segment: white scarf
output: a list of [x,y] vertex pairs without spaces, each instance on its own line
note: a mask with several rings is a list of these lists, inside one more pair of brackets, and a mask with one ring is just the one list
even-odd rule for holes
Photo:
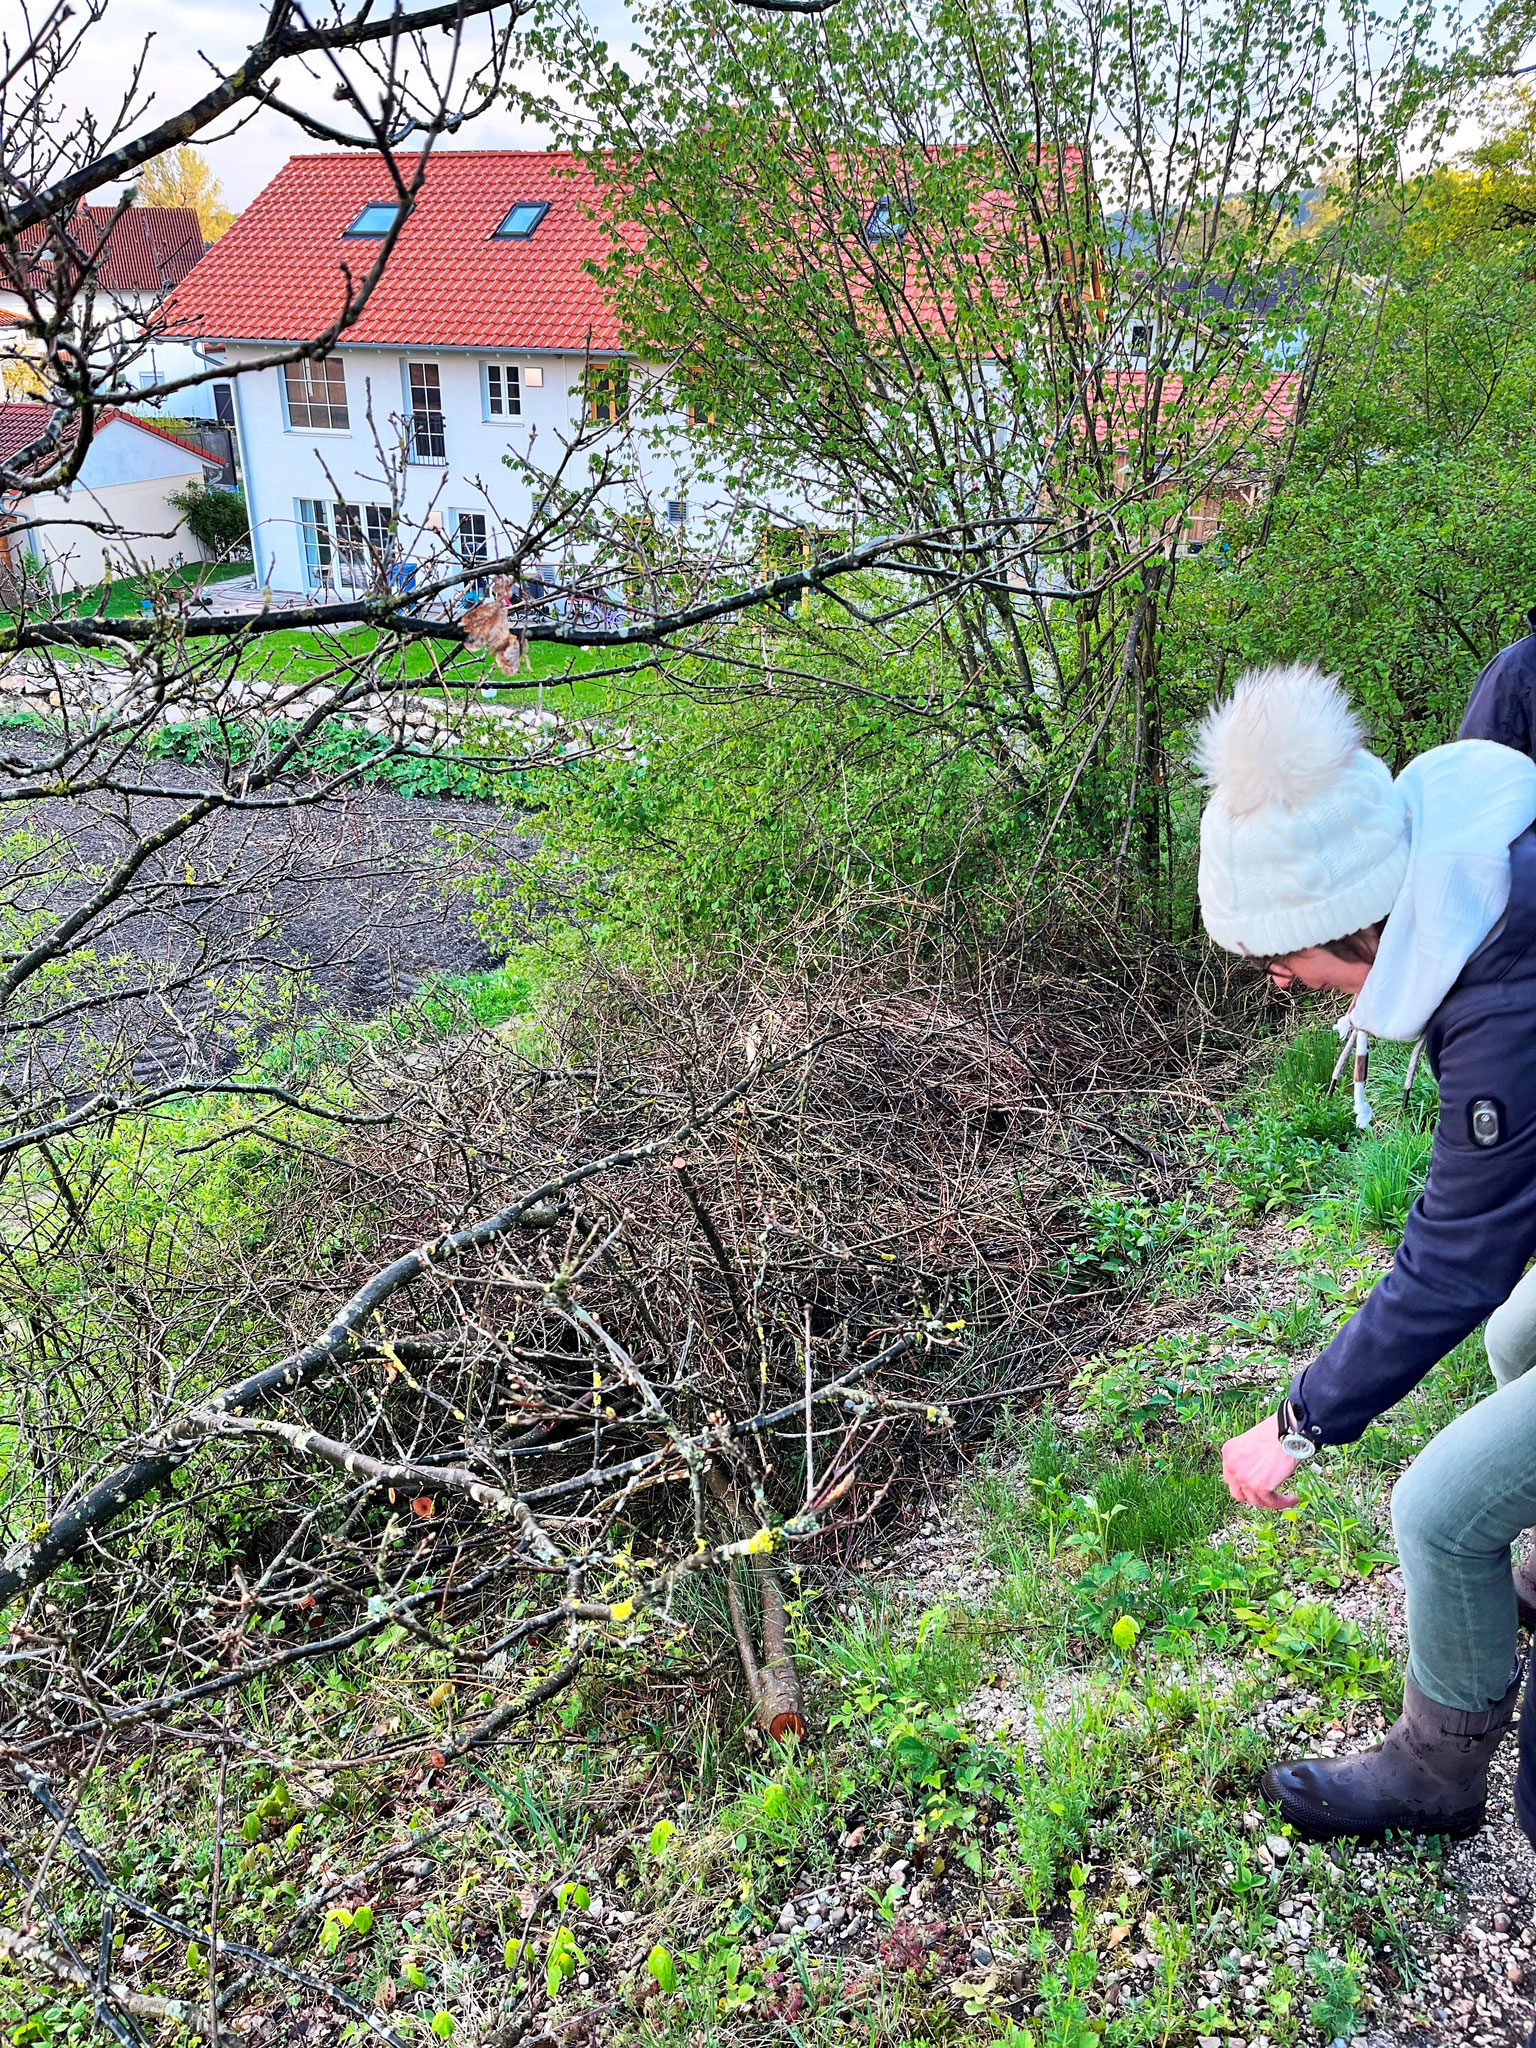
[[[1383,931],[1377,958],[1339,1031],[1403,1041],[1415,1040],[1507,908],[1511,888],[1509,846],[1536,818],[1536,761],[1510,748],[1485,740],[1466,740],[1434,748],[1412,761],[1395,782],[1407,805],[1410,852],[1406,874]],[[1362,1084],[1356,1090],[1357,1121],[1370,1122]]]

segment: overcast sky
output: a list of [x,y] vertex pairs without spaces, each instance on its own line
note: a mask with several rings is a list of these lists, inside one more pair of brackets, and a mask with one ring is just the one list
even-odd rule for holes
[[[239,60],[259,30],[267,10],[263,0],[117,0],[87,36],[79,60],[60,82],[60,94],[71,108],[90,107],[102,118],[119,105],[125,82],[150,36],[144,79],[153,91],[151,103],[132,125],[135,132],[194,100],[210,83],[215,65],[222,72]],[[205,144],[231,206],[244,207],[291,154],[323,148],[279,116],[263,111],[232,137]],[[549,138],[520,120],[509,107],[497,106],[476,119],[464,132],[460,147],[537,147]],[[629,48],[631,32],[623,0],[589,0],[587,11],[616,52]],[[336,113],[329,81],[305,88],[306,103],[328,116]],[[285,91],[305,85],[300,68],[291,65],[278,72]],[[14,36],[14,0],[0,0],[0,19],[10,16]],[[450,137],[438,147],[457,146]]]
[[[151,96],[132,124],[135,132],[196,99],[213,77],[239,61],[262,25],[268,0],[109,0],[103,20],[89,29],[79,60],[58,85],[67,109],[92,108],[102,120],[110,117],[149,37],[143,76]],[[263,110],[233,135],[201,137],[232,206],[245,206],[291,154],[323,148],[281,117]],[[539,147],[548,135],[524,122],[506,105],[497,105],[476,119],[458,139],[446,138],[439,148]],[[625,0],[585,0],[585,12],[617,55],[632,47],[632,27]],[[278,72],[284,90],[316,112],[334,117],[333,76],[307,82],[301,67],[289,65]],[[18,0],[0,0],[0,22],[15,39]],[[1468,123],[1453,138],[1452,147],[1466,147],[1475,137],[1475,124]]]

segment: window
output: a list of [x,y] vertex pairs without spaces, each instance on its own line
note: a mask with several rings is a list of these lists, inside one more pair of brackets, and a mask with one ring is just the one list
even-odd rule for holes
[[291,363],[284,366],[284,388],[290,429],[302,431],[349,431],[350,425],[343,364],[339,360],[329,359],[324,361]]
[[[460,560],[466,567],[489,559],[491,552],[487,513],[459,511],[452,514],[454,546]],[[476,602],[486,596],[486,584],[477,579],[465,586],[463,595],[467,602]]]
[[670,524],[680,528],[686,524],[688,511],[687,500],[669,500],[667,504],[667,516]]
[[523,202],[513,206],[495,230],[493,238],[511,240],[525,240],[531,237],[549,210],[549,203]]
[[223,424],[232,425],[235,421],[233,386],[227,383],[215,383],[212,388],[215,418]]
[[714,426],[715,414],[706,401],[702,405],[699,398],[707,391],[705,367],[701,364],[689,365],[685,372],[687,383],[686,420],[689,427]]
[[410,440],[409,459],[415,463],[446,463],[446,440],[439,371],[435,363],[409,363],[407,369],[410,421]]
[[490,552],[487,514],[483,512],[461,512],[454,513],[454,543],[461,560],[467,564],[488,559]]
[[1130,354],[1134,357],[1146,357],[1151,351],[1151,328],[1145,323],[1134,323],[1130,331]]
[[483,365],[484,379],[484,415],[487,420],[519,417],[521,413],[521,392],[519,371],[516,366],[493,363]]
[[584,384],[586,419],[590,424],[617,424],[629,410],[628,364],[621,361],[589,364],[586,369]]
[[400,210],[395,202],[379,202],[366,205],[344,233],[347,237],[368,238],[380,238],[386,235],[394,226]]
[[906,233],[906,224],[897,217],[894,202],[888,195],[877,200],[864,226],[864,238],[870,242],[882,240],[900,240]]
[[304,566],[306,588],[312,588],[331,582],[334,556],[324,501],[300,499],[295,501]]
[[336,503],[330,507],[337,558],[337,581],[350,588],[365,589],[382,580],[393,558],[393,519],[389,505]]
[[395,553],[393,515],[390,506],[302,499],[295,501],[307,588],[368,589],[386,577]]

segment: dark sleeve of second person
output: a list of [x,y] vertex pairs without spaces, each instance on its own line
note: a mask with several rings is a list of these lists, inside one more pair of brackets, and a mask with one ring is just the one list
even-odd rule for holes
[[[1290,1394],[1303,1430],[1319,1444],[1350,1442],[1415,1385],[1509,1296],[1536,1247],[1536,1060],[1531,1057],[1533,1029],[1529,984],[1495,984],[1479,991],[1478,1013],[1448,1026],[1439,1047],[1440,1115],[1425,1192],[1412,1208],[1392,1269],[1318,1358],[1292,1380]],[[1498,1144],[1482,1147],[1472,1138],[1472,1109],[1479,1102],[1494,1103],[1501,1127]]]
[[1531,613],[1533,631],[1499,652],[1478,677],[1457,735],[1458,739],[1483,739],[1502,744],[1529,755],[1536,755],[1536,612]]

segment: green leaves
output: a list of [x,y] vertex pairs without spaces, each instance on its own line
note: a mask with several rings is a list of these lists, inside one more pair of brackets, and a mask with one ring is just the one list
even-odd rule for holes
[[546,1991],[551,2000],[558,1997],[564,1982],[586,1963],[586,1957],[578,1947],[569,1926],[561,1925],[552,1937],[546,1960]]
[[660,1860],[665,1857],[670,1843],[677,1832],[675,1824],[671,1820],[661,1819],[653,1826],[648,1839],[648,1849],[653,1858]]
[[677,1973],[674,1959],[665,1947],[659,1945],[652,1948],[646,1963],[646,1969],[663,1994],[672,1994],[677,1988]]

